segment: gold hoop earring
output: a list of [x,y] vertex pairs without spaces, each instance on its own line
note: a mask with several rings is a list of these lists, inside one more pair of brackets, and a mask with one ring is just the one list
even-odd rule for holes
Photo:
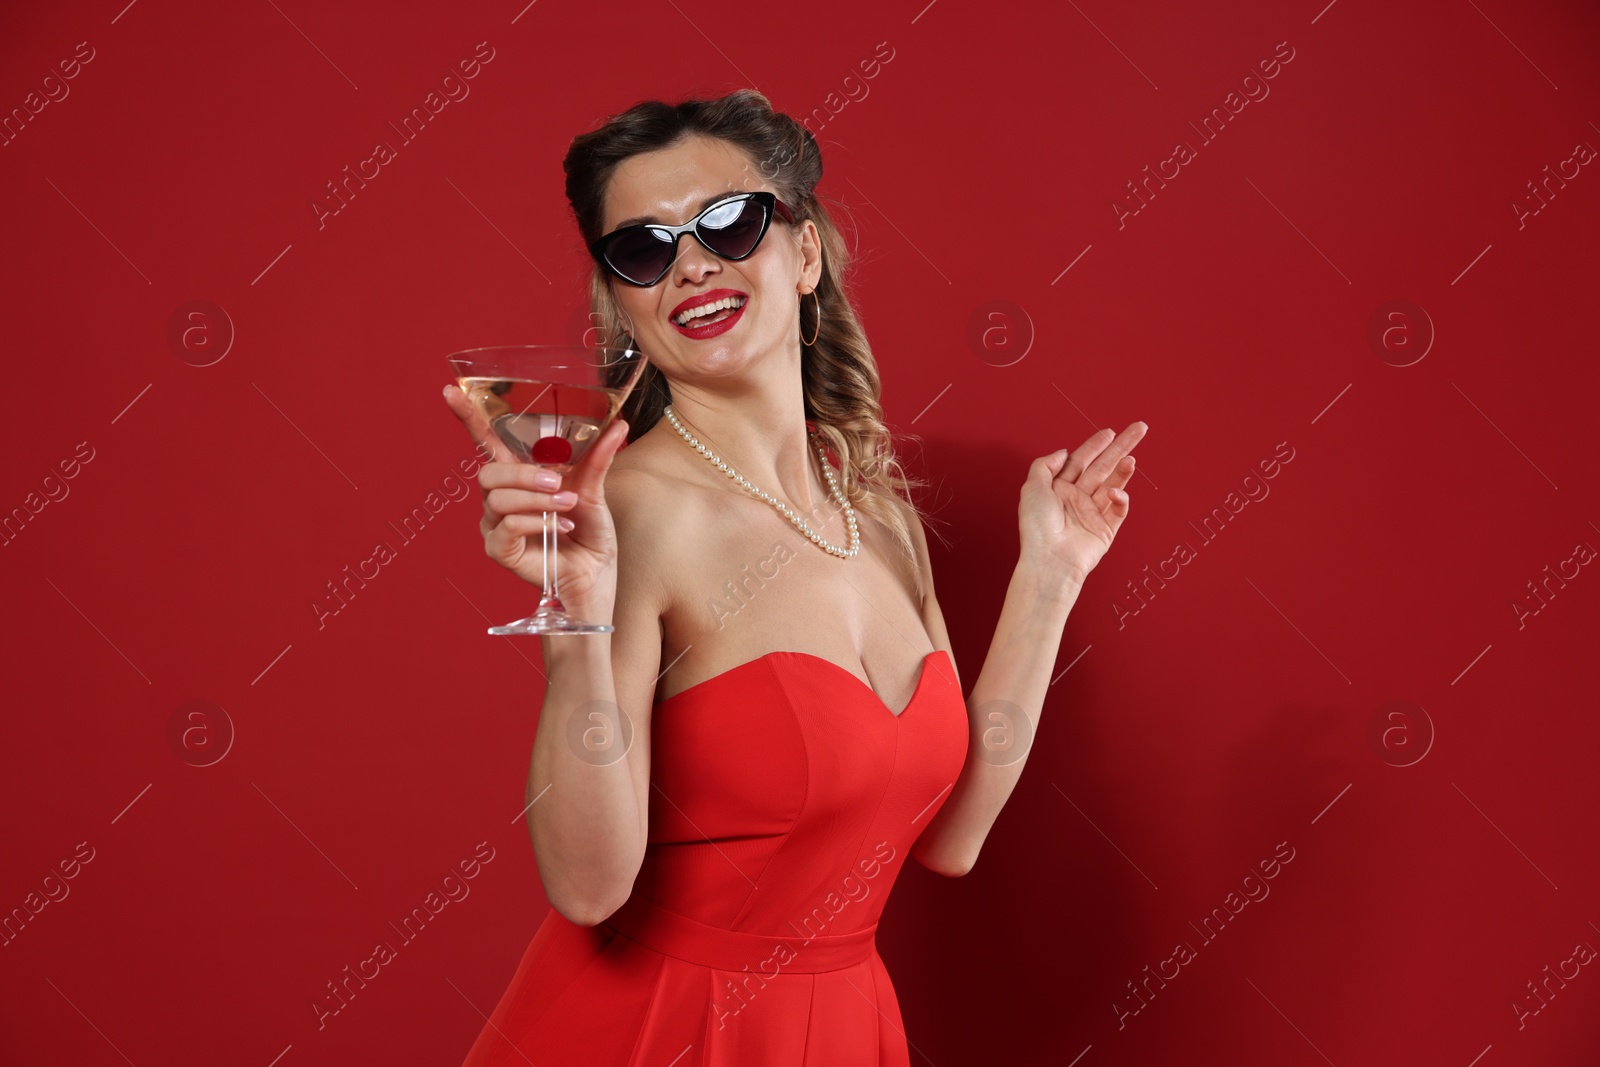
[[[802,344],[808,347],[814,345],[820,332],[821,317],[820,302],[820,298],[817,294],[816,289],[812,289],[810,294],[814,296],[816,308],[816,327],[814,330],[813,336],[809,341],[802,338]],[[803,295],[801,299],[803,310]]]

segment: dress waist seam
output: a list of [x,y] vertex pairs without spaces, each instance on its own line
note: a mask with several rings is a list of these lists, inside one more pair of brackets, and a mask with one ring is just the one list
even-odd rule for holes
[[603,923],[621,935],[656,952],[696,965],[726,971],[748,970],[772,976],[782,973],[820,973],[851,967],[869,959],[876,953],[875,936],[878,924],[846,934],[803,937],[790,934],[762,934],[715,927],[667,909],[635,894]]

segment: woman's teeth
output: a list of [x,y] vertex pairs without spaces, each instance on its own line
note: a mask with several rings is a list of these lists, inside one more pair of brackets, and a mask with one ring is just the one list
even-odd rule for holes
[[697,306],[686,311],[673,320],[678,326],[686,326],[697,319],[709,316],[726,309],[736,309],[743,306],[745,298],[735,297],[729,297],[713,302]]

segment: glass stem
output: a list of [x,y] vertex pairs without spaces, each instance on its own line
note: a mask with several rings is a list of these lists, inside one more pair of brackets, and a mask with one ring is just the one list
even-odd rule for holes
[[542,607],[549,605],[559,609],[560,603],[558,584],[558,574],[556,513],[542,512],[543,586]]

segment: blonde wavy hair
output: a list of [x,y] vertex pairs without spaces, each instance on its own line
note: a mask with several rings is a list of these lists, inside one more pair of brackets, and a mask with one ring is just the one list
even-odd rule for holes
[[[886,525],[922,583],[909,524],[925,517],[910,494],[926,482],[908,475],[897,459],[891,434],[884,422],[877,364],[847,293],[848,247],[814,190],[824,171],[815,137],[791,116],[774,111],[764,94],[742,88],[716,99],[689,99],[675,105],[653,100],[639,103],[572,141],[564,160],[567,195],[585,246],[602,236],[604,194],[615,167],[634,155],[669,147],[690,134],[722,139],[743,150],[800,222],[812,220],[822,243],[822,273],[815,291],[818,303],[800,300],[802,385],[806,418],[812,421],[840,464],[841,489],[854,506]],[[672,396],[666,378],[648,364],[620,413],[629,425],[630,443],[657,423]],[[636,346],[611,292],[614,280],[596,263],[589,282],[592,316],[608,345]],[[814,343],[803,341],[815,329]],[[820,329],[814,316],[820,306]]]

